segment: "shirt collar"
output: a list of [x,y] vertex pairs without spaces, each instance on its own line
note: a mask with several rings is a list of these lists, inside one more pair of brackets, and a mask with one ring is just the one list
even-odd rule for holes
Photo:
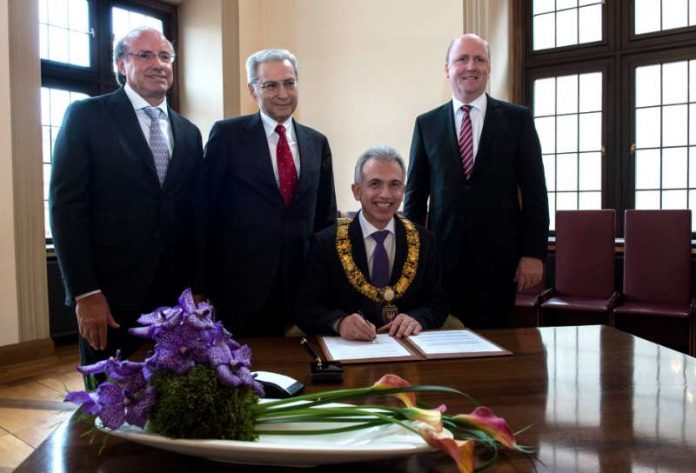
[[475,109],[479,110],[482,114],[482,116],[485,116],[487,105],[487,94],[483,93],[478,97],[470,103],[466,104],[460,101],[454,96],[452,98],[452,104],[455,115],[460,110],[463,105],[471,105]]
[[[278,124],[278,122],[260,110],[261,119],[262,121],[267,138],[273,135]],[[294,138],[294,128],[292,125],[292,116],[284,122],[280,124],[286,128],[286,136],[290,142]]]
[[[363,235],[365,239],[369,237],[375,232],[380,231],[380,230],[370,223],[367,220],[364,216],[362,211],[358,213],[358,218],[361,228]],[[394,216],[382,230],[388,230],[391,234],[395,234],[395,227]]]
[[[129,99],[132,105],[136,111],[141,110],[147,107],[152,106],[141,96],[127,83],[124,86],[124,91]],[[168,111],[166,95],[163,100],[160,104],[155,107],[158,108],[163,112],[165,117],[168,117]]]

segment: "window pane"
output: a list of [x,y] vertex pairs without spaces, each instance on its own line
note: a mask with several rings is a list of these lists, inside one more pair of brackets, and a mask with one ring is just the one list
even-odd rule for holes
[[558,130],[557,128],[557,151],[561,152],[576,151],[578,150],[578,144],[577,140],[578,136],[578,120],[577,115],[571,115],[567,116],[559,116],[557,119]]
[[690,115],[689,122],[689,144],[692,145],[696,144],[696,104],[691,104],[689,108],[690,108],[689,117]]
[[556,205],[555,198],[556,194],[554,193],[549,193],[548,195],[549,209],[550,229],[553,230],[555,229],[555,219]]
[[[689,0],[689,25],[694,26],[692,25],[696,25],[696,0]],[[696,218],[692,218],[692,221],[696,222]]]
[[688,196],[687,191],[683,190],[678,191],[664,191],[662,199],[662,209],[683,209],[687,208],[688,202]]
[[557,194],[557,210],[577,210],[577,194],[573,192],[573,193],[564,192]]
[[660,65],[637,67],[635,71],[636,89],[636,95],[635,99],[637,107],[658,105],[662,102],[660,93],[661,87],[661,82]]
[[[689,81],[690,99],[691,102],[696,102],[696,60],[690,60],[690,71],[689,75],[690,79]],[[696,5],[695,7],[694,9],[696,9]]]
[[687,148],[669,148],[663,150],[662,156],[662,187],[675,189],[678,188],[682,189],[687,187]]
[[144,26],[149,26],[163,33],[163,25],[162,21],[154,17],[147,16],[140,13],[117,7],[112,7],[112,29],[114,36],[114,43],[134,29]]
[[40,58],[79,66],[90,67],[90,33],[87,0],[40,0],[39,5],[39,26]]
[[577,154],[559,154],[557,157],[557,190],[562,191],[574,191],[578,189],[577,169],[578,170]]
[[671,0],[662,2],[662,29],[670,29],[684,27],[688,25],[687,0]]
[[533,0],[533,14],[537,14],[549,12],[554,10],[555,6],[555,0]]
[[598,4],[579,9],[579,24],[581,25],[579,33],[579,43],[588,43],[602,40],[602,12],[600,3]]
[[552,115],[555,113],[555,78],[549,78],[545,79],[538,79],[534,81],[534,112],[535,116]]
[[634,18],[635,26],[635,34],[640,34],[659,30],[660,28],[661,17],[660,10],[660,0],[634,0],[635,2]]
[[660,191],[637,191],[635,197],[635,209],[660,209]]
[[579,159],[580,169],[579,190],[590,190],[601,191],[601,153],[581,153]]
[[42,129],[42,154],[44,163],[50,163],[51,157],[51,145],[52,141],[51,132],[51,127],[43,124]]
[[696,218],[694,218],[694,211],[696,208],[696,191],[690,191],[689,194],[689,207],[692,211],[692,232],[696,232]]
[[580,115],[580,127],[579,129],[580,141],[579,151],[601,151],[601,112],[585,114]]
[[583,192],[579,194],[579,209],[585,209],[583,210],[592,209],[601,209],[601,192]]
[[652,150],[637,150],[635,156],[635,189],[658,189],[660,182],[660,150],[650,149]]
[[662,146],[683,146],[687,144],[687,105],[675,105],[673,106],[667,106],[663,108],[663,137]]
[[640,109],[636,110],[636,146],[639,148],[660,147],[660,107],[651,107],[653,108]]
[[560,47],[570,45],[577,44],[578,40],[577,21],[578,21],[577,14],[577,9],[570,10],[557,12],[556,19],[557,24],[556,27],[556,47]]
[[688,99],[687,87],[688,73],[688,63],[684,61],[682,62],[668,63],[663,65],[663,72],[662,70],[663,82],[662,91],[663,97],[662,101],[664,104],[685,103]]
[[533,17],[533,49],[538,50],[552,48],[555,46],[555,13],[551,13]]
[[549,117],[547,118],[539,118],[535,119],[535,125],[541,143],[542,153],[547,154],[555,153],[556,149],[555,144],[555,117]]
[[556,10],[568,9],[569,8],[576,7],[577,5],[577,0],[556,0]]
[[597,111],[602,111],[602,73],[590,73],[588,74],[581,74],[579,82],[580,84],[579,90],[580,88],[579,102],[580,112]]
[[[696,189],[696,147],[691,147],[689,150],[689,187],[692,189]],[[692,219],[696,221],[696,217]],[[696,212],[696,208],[692,208],[695,210]]]
[[556,108],[556,113],[561,114],[572,113],[576,113],[578,108],[578,75],[561,76],[557,78],[557,85],[558,91],[557,98],[558,102]]
[[[544,155],[542,158],[543,162],[546,180],[546,184],[547,190],[552,191],[556,190],[555,185],[555,178],[556,174],[555,165],[555,155]],[[696,161],[696,158],[693,160]]]

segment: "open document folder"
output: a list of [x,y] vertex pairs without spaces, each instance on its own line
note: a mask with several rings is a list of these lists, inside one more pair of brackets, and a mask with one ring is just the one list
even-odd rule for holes
[[344,363],[382,362],[387,361],[436,359],[449,358],[480,357],[512,355],[510,351],[504,349],[472,331],[465,330],[442,330],[426,331],[414,336],[410,336],[400,340],[386,334],[378,334],[376,339],[372,341],[351,341],[333,336],[323,336],[317,337],[327,359],[331,361],[340,361]]

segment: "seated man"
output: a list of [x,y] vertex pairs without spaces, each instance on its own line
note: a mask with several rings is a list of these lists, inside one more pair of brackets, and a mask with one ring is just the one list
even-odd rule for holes
[[316,234],[311,242],[304,281],[299,294],[296,313],[296,323],[307,334],[338,334],[347,340],[373,340],[378,333],[388,333],[399,338],[417,334],[423,329],[440,328],[447,316],[447,304],[440,280],[440,263],[435,251],[433,234],[404,218],[395,215],[403,199],[405,184],[405,170],[403,161],[396,150],[387,146],[368,149],[357,161],[352,189],[355,199],[360,201],[362,208],[353,220],[339,218],[339,223]]

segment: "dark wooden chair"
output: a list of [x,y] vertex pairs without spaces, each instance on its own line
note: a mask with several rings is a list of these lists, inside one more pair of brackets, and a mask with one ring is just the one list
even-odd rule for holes
[[620,304],[613,310],[614,326],[619,329],[682,352],[694,354],[694,323],[696,302],[692,299],[691,278],[691,210],[626,210],[625,217],[624,286]]
[[614,240],[615,234],[615,211],[611,209],[605,210],[556,211],[556,236],[555,275],[553,291],[548,299],[541,304],[541,323],[546,326],[569,325],[609,324],[612,310],[616,301]]

